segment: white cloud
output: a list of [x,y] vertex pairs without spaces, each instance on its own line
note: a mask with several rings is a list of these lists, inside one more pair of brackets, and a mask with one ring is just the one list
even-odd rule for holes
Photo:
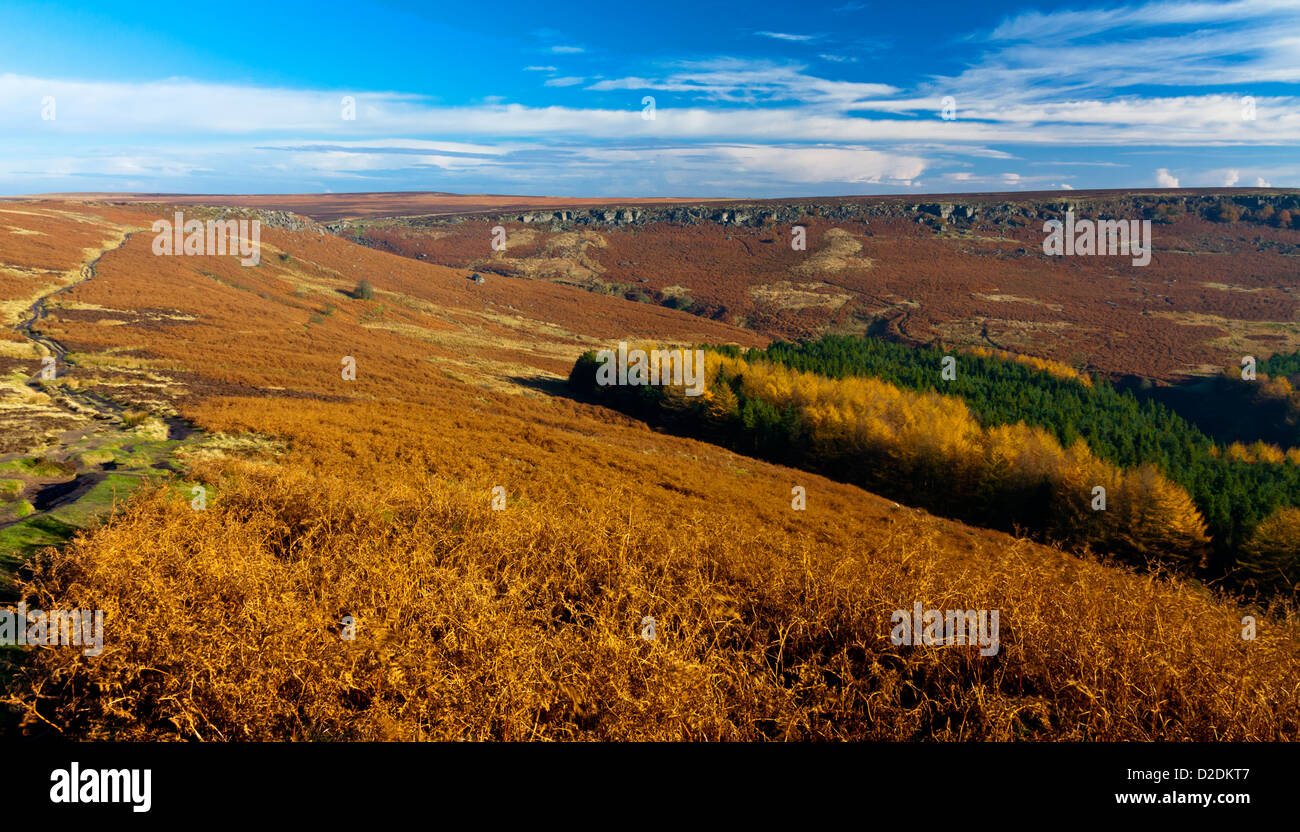
[[1079,166],[1102,167],[1126,167],[1126,165],[1114,162],[1090,161],[1036,161],[1029,164],[1033,166]]
[[662,78],[627,77],[600,81],[588,88],[594,91],[626,89],[638,90],[647,89],[692,94],[707,100],[738,103],[793,101],[830,106],[846,106],[858,99],[892,95],[898,92],[897,88],[886,84],[834,81],[805,73],[802,65],[727,58],[700,62],[683,62],[676,65],[676,71]]
[[[623,77],[552,76],[542,85],[634,94],[596,97],[601,106],[534,106],[486,96],[460,106],[397,91],[304,90],[170,79],[146,82],[83,82],[0,75],[0,131],[7,139],[0,170],[16,176],[130,176],[133,183],[158,175],[200,177],[249,162],[250,171],[288,170],[289,160],[320,176],[384,177],[425,167],[457,176],[488,168],[513,181],[600,181],[623,165],[650,179],[666,170],[688,187],[739,182],[882,183],[915,187],[924,172],[927,180],[1014,187],[1069,188],[1061,168],[1048,175],[943,173],[951,167],[977,168],[974,159],[1012,159],[1014,164],[1129,168],[1115,161],[1025,162],[1025,158],[1123,159],[1074,148],[1158,149],[1156,159],[1183,171],[1190,185],[1234,185],[1244,180],[1293,182],[1297,169],[1269,166],[1251,156],[1219,154],[1238,169],[1206,169],[1157,148],[1294,147],[1300,144],[1300,96],[1251,86],[1266,81],[1300,84],[1300,0],[1177,1],[1015,15],[1000,23],[953,77],[932,77],[904,90],[856,73],[850,82],[835,74],[857,60],[824,42],[814,70],[801,63],[724,58],[670,62]],[[824,36],[767,31],[748,34],[794,43],[825,40]],[[46,94],[58,98],[58,121],[41,122],[38,104]],[[655,120],[641,119],[641,91],[654,91],[658,99]],[[1255,121],[1241,119],[1241,95],[1252,93],[1258,102]],[[957,98],[959,119],[938,118],[945,94]],[[550,44],[572,42],[572,36],[544,29],[534,34]],[[340,98],[356,98],[356,120],[340,118]],[[583,54],[583,46],[541,45],[554,54]],[[1179,179],[1162,167],[1156,178],[1162,187],[1179,187]],[[1166,91],[1181,85],[1190,93],[1154,95],[1139,83]],[[101,146],[140,148],[110,158]],[[556,66],[532,65],[522,71],[558,74]],[[11,152],[10,141],[24,145],[25,157]]]
[[1265,188],[1272,187],[1271,183],[1267,181],[1261,177],[1258,177],[1256,181],[1256,187],[1260,187]]
[[964,171],[941,174],[941,179],[965,185],[987,185],[1001,188],[1011,186],[1021,189],[1046,186],[1051,188],[1066,187],[1051,181],[1060,177],[1053,175],[1027,176],[1012,172],[1006,172],[999,174],[982,175]]
[[1023,13],[1000,24],[989,36],[994,40],[1078,39],[1106,31],[1126,28],[1234,22],[1300,11],[1294,0],[1240,0],[1216,3],[1194,0],[1190,2],[1152,2],[1139,6],[1122,6],[1110,9],[1071,10],[1045,13],[1034,11]]
[[387,190],[418,188],[440,189],[463,182],[490,181],[553,188],[559,183],[572,182],[584,192],[618,193],[618,182],[636,182],[637,193],[655,193],[641,186],[643,182],[678,183],[667,194],[697,194],[707,188],[727,194],[760,193],[793,183],[819,189],[829,185],[844,187],[867,184],[908,187],[930,162],[923,156],[887,152],[867,147],[773,146],[754,144],[690,144],[612,147],[595,144],[554,146],[519,142],[504,146],[394,139],[319,143],[263,142],[255,146],[233,139],[189,149],[165,145],[142,146],[131,156],[68,155],[43,152],[36,144],[0,158],[0,181],[16,183],[14,193],[60,190],[146,190],[212,192],[209,181],[230,181],[230,171],[239,170],[245,192],[256,192],[258,182],[310,183],[306,190],[344,189]]
[[819,36],[794,34],[780,32],[764,31],[755,32],[758,36],[792,42],[806,42],[814,40]]
[[508,154],[515,146],[398,138],[385,138],[364,140],[332,140],[325,142],[306,142],[275,140],[258,142],[258,147],[278,150],[289,149],[315,150],[326,149],[354,152],[411,153],[443,153],[469,156],[474,155],[487,156]]
[[[1226,93],[1234,87],[1269,82],[1300,83],[1300,37],[1300,3],[1295,0],[1237,0],[1220,3],[1185,0],[1096,9],[1022,13],[1004,21],[987,36],[988,51],[971,62],[969,68],[955,77],[936,77],[929,88],[937,95],[953,94],[964,107],[981,106],[991,111],[1038,105],[1057,106],[1066,101],[1089,105],[1143,85],[1169,88],[1174,86],[1219,87]],[[1139,108],[1145,97],[1132,96]],[[980,35],[967,39],[978,44]]]
[[[969,145],[972,155],[1002,144],[1154,146],[1259,145],[1293,146],[1300,142],[1300,99],[1275,99],[1256,122],[1242,122],[1234,95],[1157,99],[1140,106],[1136,101],[1075,103],[1051,107],[1011,106],[1003,113],[962,101],[962,117],[952,122],[938,119],[939,99],[908,99],[903,118],[862,118],[848,114],[862,106],[863,95],[882,96],[898,91],[886,85],[826,80],[786,66],[729,61],[683,66],[679,73],[657,80],[629,78],[598,81],[586,89],[687,91],[712,101],[704,105],[682,107],[659,101],[655,121],[642,120],[638,103],[611,109],[492,103],[445,107],[421,96],[392,92],[336,92],[257,87],[175,80],[137,83],[60,81],[0,74],[0,130],[8,137],[40,137],[47,142],[74,135],[128,141],[139,134],[176,137],[253,135],[359,139],[368,136],[488,137],[496,141],[533,136],[583,140],[645,138],[755,143],[808,142],[859,145],[874,143]],[[44,94],[57,96],[58,121],[41,121],[38,106]],[[342,119],[341,99],[346,94],[356,98],[356,120]],[[727,103],[756,99],[788,106],[734,107]],[[909,108],[918,108],[923,118],[910,117]]]
[[928,162],[925,158],[906,154],[895,154],[864,147],[782,146],[752,145],[703,145],[688,147],[637,149],[588,148],[579,152],[582,158],[623,169],[635,166],[652,168],[663,174],[668,171],[677,171],[683,181],[698,181],[701,174],[717,175],[720,170],[732,174],[733,181],[908,185],[924,171]]
[[762,172],[786,181],[810,183],[842,182],[847,183],[879,183],[889,181],[905,183],[918,178],[925,169],[925,160],[918,157],[892,154],[859,147],[807,147],[793,148],[761,146],[719,148],[721,154],[729,158],[745,173]]

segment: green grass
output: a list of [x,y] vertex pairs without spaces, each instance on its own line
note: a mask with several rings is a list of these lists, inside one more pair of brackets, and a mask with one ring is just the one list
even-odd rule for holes
[[88,451],[77,454],[75,458],[80,466],[85,467],[94,467],[107,462],[112,462],[115,458],[114,454],[110,451],[101,449]]
[[78,527],[49,515],[44,515],[26,520],[0,530],[0,572],[12,573],[27,559],[46,547],[61,545],[70,539]]
[[[79,530],[93,525],[109,517],[116,504],[122,503],[134,491],[150,481],[171,476],[152,467],[170,458],[171,453],[187,441],[140,439],[124,435],[108,441],[90,437],[67,448],[71,458],[83,469],[96,467],[104,462],[116,461],[119,467],[75,501],[38,516],[30,502],[19,498],[29,478],[67,478],[76,473],[74,465],[39,456],[16,459],[0,464],[0,473],[14,474],[24,478],[0,479],[0,495],[7,500],[1,519],[13,519],[12,524],[0,530],[0,604],[18,600],[15,579],[18,569],[46,547],[61,547]],[[0,654],[0,676],[17,660]],[[178,490],[187,501],[192,498],[189,491],[193,483],[177,483]],[[0,708],[0,736],[3,735],[6,714]]]
[[[13,574],[22,563],[45,547],[62,545],[77,531],[107,517],[116,503],[122,502],[134,490],[146,482],[146,477],[114,474],[107,477],[76,501],[59,507],[48,513],[22,520],[0,531],[0,597],[8,594]],[[28,501],[22,500],[17,504],[19,517],[29,515],[35,510]]]
[[[100,482],[74,502],[61,506],[46,514],[19,521],[0,531],[0,585],[6,584],[9,575],[25,560],[44,547],[63,544],[78,528],[84,528],[108,516],[114,506],[150,479],[167,475],[163,472],[152,470],[150,466],[169,457],[172,450],[184,443],[173,440],[127,441],[108,443],[97,449],[77,454],[84,462],[88,456],[98,460],[116,459],[124,470],[111,472]],[[0,469],[24,473],[68,475],[70,466],[31,458],[4,463]],[[35,512],[33,506],[24,499],[8,506],[14,518],[23,518]],[[19,480],[3,480],[2,482],[23,482]]]
[[58,507],[48,515],[75,526],[85,527],[108,515],[115,504],[124,501],[130,493],[146,482],[146,477],[124,474],[112,473],[75,502]]
[[144,468],[168,458],[172,451],[182,444],[180,440],[141,440],[125,439],[118,442],[103,444],[96,450],[111,454],[121,469]]
[[0,474],[13,472],[17,474],[38,477],[58,476],[72,473],[68,465],[39,457],[28,457],[0,463]]

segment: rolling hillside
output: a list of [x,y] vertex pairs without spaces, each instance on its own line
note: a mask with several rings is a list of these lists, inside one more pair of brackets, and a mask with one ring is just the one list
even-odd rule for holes
[[[61,201],[0,203],[0,271],[3,281],[6,452],[57,474],[16,476],[25,499],[63,478],[134,462],[153,440],[151,468],[103,525],[67,518],[60,547],[31,554],[18,591],[42,609],[98,608],[107,611],[105,650],[95,659],[67,649],[0,653],[9,731],[41,736],[112,739],[1295,739],[1300,735],[1300,629],[1288,608],[1249,609],[1186,579],[1137,573],[1099,557],[1077,557],[1023,538],[948,521],[837,481],[653,430],[629,416],[572,398],[563,381],[580,354],[624,341],[766,345],[769,331],[546,279],[489,272],[481,285],[451,256],[447,267],[353,243],[298,215],[263,213],[261,264],[244,268],[232,256],[155,256],[149,226],[172,207]],[[925,607],[1001,610],[1000,652],[990,658],[969,647],[898,646],[889,639],[892,610]],[[938,251],[954,242],[889,239],[893,220],[867,225],[879,238],[841,256],[870,275],[879,298],[910,298],[859,261]],[[32,387],[42,349],[18,329],[43,296],[45,315],[34,330],[68,350],[59,377]],[[82,392],[115,402],[122,410],[98,417],[75,408]],[[94,433],[110,458],[68,452]],[[835,242],[827,222],[810,230],[811,250]],[[8,541],[44,519],[40,512],[3,529]],[[941,295],[942,263],[915,284]],[[1174,368],[1203,355],[1191,347],[1160,365]],[[592,242],[586,249],[599,265],[619,256]],[[1028,289],[1008,281],[979,291],[1013,295]],[[721,280],[729,260],[696,260]],[[1244,615],[1258,618],[1258,637],[1242,639]],[[541,249],[562,233],[547,231],[526,243]],[[715,245],[721,229],[703,228],[698,245]],[[792,508],[793,487],[806,489],[807,509]],[[697,303],[712,284],[687,282]],[[1000,241],[962,243],[1001,252]],[[769,287],[776,271],[748,279]],[[794,267],[772,254],[773,271]],[[1030,281],[1028,266],[1008,280]]]
[[[910,343],[989,347],[1042,356],[1090,371],[1171,382],[1237,365],[1241,357],[1300,349],[1295,278],[1300,256],[1300,228],[1290,216],[1300,217],[1300,193],[1277,189],[1114,191],[756,201],[668,206],[620,205],[351,220],[329,226],[356,242],[416,259],[573,285],[654,305],[667,304],[776,338],[801,339],[827,334],[882,334]],[[1146,218],[1151,220],[1152,256],[1147,266],[1134,266],[1129,256],[1049,257],[1043,253],[1044,221],[1063,220],[1068,210],[1080,218]],[[493,250],[491,229],[499,224],[508,231],[504,250]],[[794,227],[805,228],[805,249],[792,247]]]

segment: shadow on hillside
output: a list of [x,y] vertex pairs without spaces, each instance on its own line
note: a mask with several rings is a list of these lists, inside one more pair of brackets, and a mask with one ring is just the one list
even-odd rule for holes
[[536,390],[545,394],[575,400],[581,400],[573,395],[567,379],[536,376],[514,376],[508,378],[508,381],[530,389]]

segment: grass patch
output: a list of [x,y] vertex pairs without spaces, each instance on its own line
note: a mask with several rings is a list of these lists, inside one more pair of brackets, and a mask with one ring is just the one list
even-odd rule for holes
[[101,465],[105,463],[114,461],[115,457],[111,451],[103,450],[92,450],[77,454],[76,458],[79,465],[86,467],[93,467]]
[[71,467],[64,463],[40,457],[28,457],[0,463],[0,474],[10,472],[37,477],[49,477],[66,475],[72,473]]
[[0,573],[11,573],[27,559],[48,546],[58,546],[69,540],[79,527],[48,515],[44,515],[26,520],[0,530]]

